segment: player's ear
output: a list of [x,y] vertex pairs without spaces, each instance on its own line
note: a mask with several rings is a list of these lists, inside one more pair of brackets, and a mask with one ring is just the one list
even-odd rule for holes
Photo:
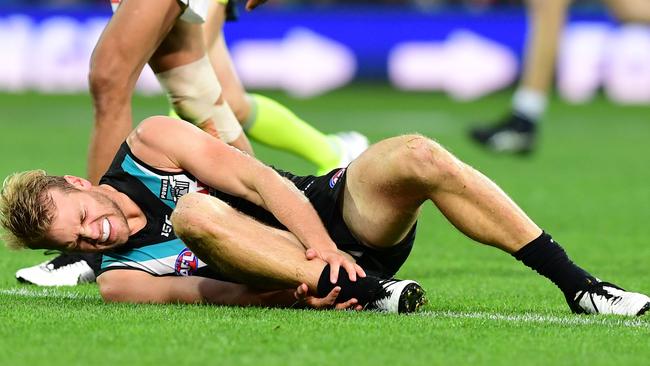
[[67,182],[79,189],[83,190],[87,190],[91,188],[92,187],[92,183],[86,179],[80,177],[69,175],[65,175],[64,178]]

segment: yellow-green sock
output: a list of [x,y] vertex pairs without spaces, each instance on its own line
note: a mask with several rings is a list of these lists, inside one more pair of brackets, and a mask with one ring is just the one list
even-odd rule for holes
[[263,144],[295,154],[318,166],[318,174],[323,174],[337,167],[341,159],[342,152],[338,140],[327,136],[308,124],[278,102],[263,96],[255,94],[250,94],[254,107],[250,117],[243,126],[246,133],[249,137]]
[[176,119],[182,120],[182,118],[177,114],[173,108],[170,108],[168,114],[168,116]]

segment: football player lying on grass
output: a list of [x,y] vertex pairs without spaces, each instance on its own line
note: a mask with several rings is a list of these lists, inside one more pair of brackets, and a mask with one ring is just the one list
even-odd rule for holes
[[[418,134],[388,138],[374,145],[348,166],[321,176],[298,176],[271,168],[189,124],[166,117],[151,117],[142,122],[128,137],[98,186],[75,176],[48,176],[42,170],[13,174],[5,182],[0,199],[1,224],[5,229],[5,242],[12,247],[58,249],[67,251],[104,252],[98,284],[105,301],[170,303],[210,303],[232,305],[286,305],[294,301],[292,289],[301,285],[303,298],[307,292],[325,303],[334,288],[339,287],[336,304],[395,312],[414,312],[424,301],[424,292],[417,282],[391,279],[411,253],[420,206],[430,200],[457,229],[476,241],[502,249],[553,282],[561,290],[572,312],[640,316],[650,308],[650,297],[603,282],[573,263],[550,235],[542,231],[503,191],[479,172],[463,163],[435,142]],[[284,298],[250,294],[265,290],[284,290]]]

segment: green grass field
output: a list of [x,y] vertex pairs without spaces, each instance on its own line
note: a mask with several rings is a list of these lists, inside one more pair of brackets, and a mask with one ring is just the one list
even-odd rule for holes
[[[436,364],[637,365],[650,363],[650,315],[637,319],[571,315],[558,289],[507,255],[494,249],[477,245],[464,238],[429,205],[423,212],[414,251],[399,276],[416,279],[428,290],[429,303],[420,314],[401,316],[372,313],[229,308],[206,306],[103,305],[95,286],[87,285],[74,288],[47,289],[18,285],[13,276],[18,268],[45,260],[41,252],[13,252],[0,248],[0,361],[1,365],[114,365],[123,364],[164,365],[429,365]],[[405,132],[419,132],[432,137],[495,180],[545,229],[563,245],[575,261],[596,275],[630,289],[650,294],[650,247],[649,243],[650,195],[650,107],[619,107],[600,99],[586,106],[570,106],[554,100],[547,116],[539,152],[528,158],[500,156],[486,153],[466,140],[465,131],[472,122],[500,117],[509,103],[508,92],[463,105],[439,95],[398,93],[383,86],[354,86],[313,100],[296,101],[279,94],[272,94],[325,132],[355,129],[367,134],[372,141]],[[45,168],[52,173],[84,175],[86,149],[92,114],[89,96],[4,95],[0,95],[0,177],[19,170]],[[312,167],[294,157],[257,146],[258,156],[263,160],[300,173],[311,173]],[[136,118],[167,112],[164,99],[158,97],[136,99],[134,111]]]

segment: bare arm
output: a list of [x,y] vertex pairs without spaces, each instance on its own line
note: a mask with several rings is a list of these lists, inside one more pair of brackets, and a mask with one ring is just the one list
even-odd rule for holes
[[246,154],[215,139],[194,126],[166,117],[152,117],[142,122],[128,140],[130,148],[141,159],[161,169],[174,171],[185,170],[189,172],[202,182],[212,187],[247,200],[267,209],[298,238],[305,247],[315,249],[324,260],[330,263],[332,274],[331,278],[334,283],[340,266],[344,267],[352,280],[356,280],[356,273],[364,275],[363,270],[357,265],[340,255],[312,205],[295,186],[283,178],[272,169]]
[[168,304],[173,303],[222,305],[231,306],[290,307],[330,308],[343,309],[360,309],[355,298],[339,304],[334,305],[341,288],[336,287],[324,298],[314,298],[308,294],[307,286],[302,284],[295,290],[286,290],[266,291],[254,289],[245,285],[196,276],[180,277],[158,277],[136,270],[111,270],[100,275],[97,280],[102,298],[107,302],[148,303]]
[[156,277],[141,271],[133,270],[111,270],[100,275],[97,280],[102,297],[108,302],[153,303],[165,304],[172,303],[183,303],[190,304],[199,303],[221,305],[240,306],[290,307],[297,302],[291,290],[265,291],[255,290],[247,286],[208,278],[194,276],[184,277]]

